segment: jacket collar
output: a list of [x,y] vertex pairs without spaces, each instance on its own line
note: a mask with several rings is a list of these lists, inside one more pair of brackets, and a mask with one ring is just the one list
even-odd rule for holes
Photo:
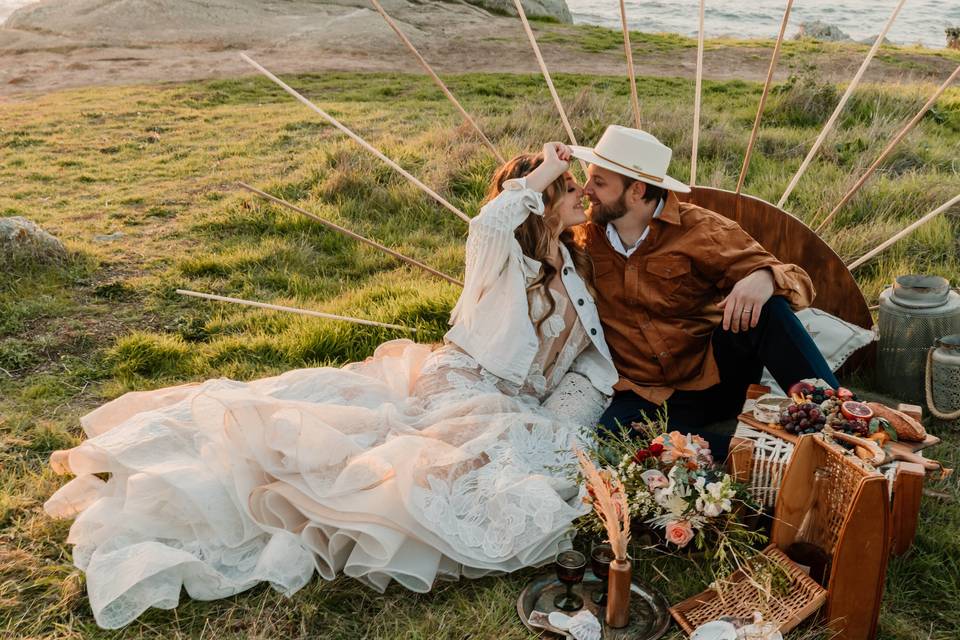
[[673,191],[668,191],[663,209],[660,214],[656,219],[670,224],[677,225],[681,223],[679,210],[680,202],[676,195]]

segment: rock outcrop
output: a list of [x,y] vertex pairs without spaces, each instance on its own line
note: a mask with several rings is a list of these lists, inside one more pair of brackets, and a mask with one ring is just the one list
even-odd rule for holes
[[836,26],[821,21],[803,22],[799,30],[794,39],[811,39],[820,41],[837,42],[852,41],[851,37]]
[[[521,4],[528,18],[545,18],[564,23],[572,23],[572,17],[565,0],[522,0]],[[511,15],[518,15],[513,0],[466,0],[471,4],[487,9],[495,13]]]
[[[370,0],[43,0],[16,10],[3,25],[7,32],[59,38],[76,43],[139,46],[170,43],[218,43],[233,48],[267,44],[296,45],[299,41],[321,38],[360,40],[392,36]],[[428,0],[422,3],[403,0],[380,0],[380,4],[409,30],[420,28],[419,23],[432,20],[440,28],[453,28],[482,19],[490,14],[517,14],[512,0]],[[570,23],[572,19],[565,0],[522,0],[526,15]]]
[[28,263],[49,264],[62,262],[67,256],[66,249],[59,240],[28,219],[19,217],[12,217],[0,218],[0,264],[24,264]]

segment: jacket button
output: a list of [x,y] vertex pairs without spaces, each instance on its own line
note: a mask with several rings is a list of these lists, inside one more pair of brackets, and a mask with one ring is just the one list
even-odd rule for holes
[[584,299],[581,298],[580,300],[579,298],[577,302],[579,306],[583,306],[585,303]]
[[596,335],[597,333],[597,332],[596,328],[591,328],[590,331],[591,335]]
[[564,269],[563,267],[563,275],[568,275],[569,273],[569,268],[565,267]]

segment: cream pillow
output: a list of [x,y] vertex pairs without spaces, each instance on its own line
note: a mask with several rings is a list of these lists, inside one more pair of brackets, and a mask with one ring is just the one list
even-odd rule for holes
[[[812,338],[833,372],[837,371],[854,352],[876,340],[876,333],[845,321],[824,311],[814,308],[807,308],[795,313]],[[768,370],[764,369],[760,384],[771,387],[771,393],[785,395]]]

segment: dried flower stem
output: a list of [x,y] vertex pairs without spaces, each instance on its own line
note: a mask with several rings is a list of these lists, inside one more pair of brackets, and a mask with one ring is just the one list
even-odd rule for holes
[[[616,560],[622,562],[627,560],[627,547],[630,537],[630,523],[629,508],[624,490],[616,476],[611,474],[609,483],[602,477],[600,472],[593,463],[580,449],[576,447],[575,452],[587,486],[593,496],[593,506],[605,528],[613,552]],[[619,491],[613,492],[617,487]]]

